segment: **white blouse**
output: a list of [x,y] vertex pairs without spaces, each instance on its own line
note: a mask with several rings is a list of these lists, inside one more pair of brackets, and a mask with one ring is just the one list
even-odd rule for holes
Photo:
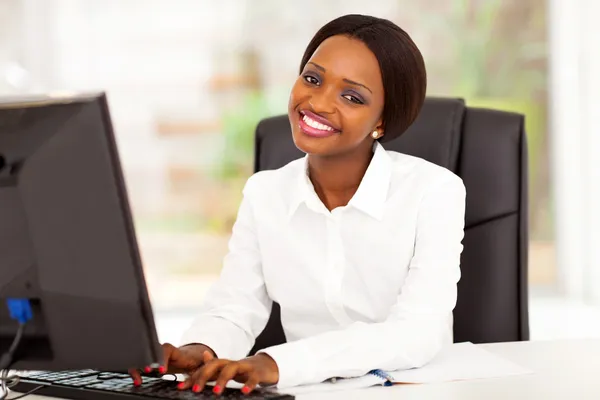
[[282,324],[288,343],[263,350],[279,365],[279,388],[320,382],[330,378],[360,376],[374,369],[395,370],[421,366],[433,358],[443,345],[452,342],[452,311],[456,304],[464,230],[465,190],[462,180],[448,170],[418,158],[386,150],[376,142],[372,160],[358,189],[348,205],[329,211],[318,198],[306,173],[306,158],[294,161],[278,170],[257,172],[247,182],[220,279],[209,291],[198,317],[183,337],[182,344],[202,343],[212,348],[220,358],[240,359],[246,356],[267,322],[273,301],[280,303]]

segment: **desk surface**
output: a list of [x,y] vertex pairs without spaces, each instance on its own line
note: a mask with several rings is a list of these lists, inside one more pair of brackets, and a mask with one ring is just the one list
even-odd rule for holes
[[[534,374],[502,378],[435,384],[413,385],[397,385],[393,387],[378,387],[352,391],[305,394],[297,397],[298,400],[307,400],[378,399],[426,400],[430,399],[459,400],[485,400],[584,399],[600,399],[600,338],[599,339],[503,343],[482,345],[484,348],[532,370]],[[32,400],[50,400],[51,398],[39,396],[28,396]]]

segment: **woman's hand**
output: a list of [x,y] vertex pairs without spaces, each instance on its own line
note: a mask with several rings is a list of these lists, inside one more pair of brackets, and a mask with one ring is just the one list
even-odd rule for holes
[[[207,346],[200,344],[195,344],[183,346],[178,348],[168,343],[162,344],[163,354],[163,362],[165,363],[158,368],[159,373],[163,374],[170,373],[180,373],[192,375],[198,371],[204,364],[208,360],[212,360],[216,359],[214,352]],[[129,372],[134,381],[134,385],[139,386],[142,382],[142,378],[139,370],[130,368]],[[148,373],[152,372],[152,368],[148,366],[144,368],[144,372]]]
[[241,391],[245,394],[249,394],[258,385],[272,385],[277,383],[279,379],[279,372],[277,364],[270,356],[263,353],[237,361],[215,358],[208,354],[204,361],[204,365],[195,372],[189,376],[187,380],[181,383],[178,388],[183,390],[191,388],[195,392],[199,392],[203,390],[207,382],[212,381],[216,381],[213,392],[220,395],[230,380],[245,384]]

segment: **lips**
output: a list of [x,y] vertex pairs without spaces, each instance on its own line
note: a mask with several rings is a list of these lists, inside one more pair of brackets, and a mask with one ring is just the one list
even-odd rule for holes
[[341,131],[334,126],[327,119],[307,110],[303,110],[299,112],[300,117],[299,120],[299,126],[302,131],[306,134],[310,136],[317,137],[327,137],[335,135]]

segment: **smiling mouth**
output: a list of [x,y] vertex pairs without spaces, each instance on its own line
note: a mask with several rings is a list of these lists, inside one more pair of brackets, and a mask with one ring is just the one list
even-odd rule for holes
[[300,111],[299,126],[302,131],[306,134],[313,137],[326,137],[334,135],[339,133],[340,131],[329,125],[318,121],[310,116],[308,112]]

